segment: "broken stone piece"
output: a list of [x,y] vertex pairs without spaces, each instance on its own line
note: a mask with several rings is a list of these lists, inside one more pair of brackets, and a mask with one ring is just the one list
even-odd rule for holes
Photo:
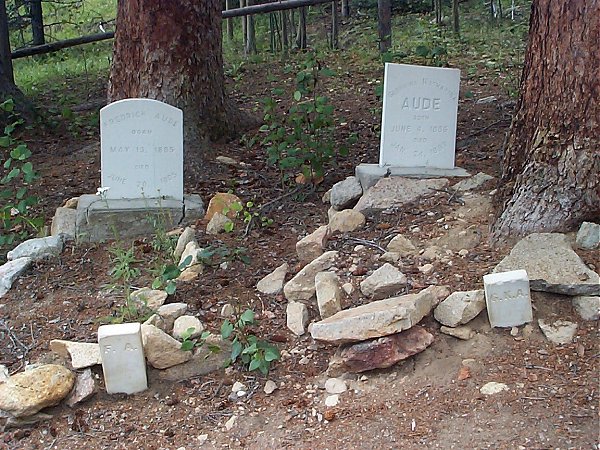
[[139,306],[145,306],[153,311],[158,309],[159,307],[163,305],[169,295],[165,291],[152,289],[147,287],[145,287],[131,293],[130,300],[137,304]]
[[453,293],[439,304],[434,311],[434,316],[437,321],[449,327],[455,327],[459,325],[467,323],[476,317],[485,307],[485,295],[483,290],[474,290],[472,291],[462,291]]
[[318,272],[325,271],[334,265],[337,259],[338,251],[328,251],[307,265],[301,270],[289,281],[285,285],[283,290],[285,296],[289,301],[308,300],[315,294],[315,277]]
[[188,330],[193,329],[193,331],[187,336],[190,340],[200,336],[204,329],[204,327],[200,320],[197,317],[188,315],[183,315],[175,319],[172,333],[174,338],[178,339],[182,339],[184,335],[188,334]]
[[188,243],[195,240],[195,230],[190,227],[186,227],[179,237],[173,255],[174,259],[179,260]]
[[306,326],[308,322],[309,317],[308,312],[306,305],[300,302],[290,301],[287,306],[286,311],[287,321],[286,319],[287,328],[295,334],[299,336],[303,335],[306,331]]
[[289,267],[287,263],[283,263],[272,272],[263,278],[257,283],[256,287],[258,291],[264,294],[271,295],[275,295],[280,293],[283,289],[284,281],[288,271]]
[[576,237],[576,242],[579,247],[585,249],[597,249],[600,245],[600,224],[589,222],[583,222],[580,227]]
[[66,359],[70,359],[72,367],[75,369],[80,369],[103,363],[100,354],[100,346],[96,343],[82,343],[63,340],[55,339],[50,341],[50,349],[54,352]]
[[353,209],[346,209],[332,214],[332,216],[329,220],[329,227],[332,233],[336,232],[348,233],[360,229],[366,224],[366,218],[362,213]]
[[19,258],[28,257],[36,261],[46,258],[59,256],[62,251],[64,242],[62,236],[58,235],[59,236],[50,236],[42,238],[37,238],[26,240],[7,253],[7,260],[11,261]]
[[70,408],[77,404],[81,403],[88,399],[96,393],[97,389],[93,374],[89,368],[77,375],[75,385],[68,396],[65,402]]
[[342,295],[339,283],[340,283],[338,276],[332,272],[318,272],[315,277],[315,282],[317,302],[321,318],[323,319],[335,314],[341,310],[341,299]]
[[362,187],[358,178],[354,176],[350,176],[343,180],[333,185],[333,186],[330,192],[330,204],[337,210],[341,210],[352,207],[359,200],[363,193]]
[[571,343],[577,331],[577,324],[568,321],[558,320],[552,323],[548,323],[543,319],[539,319],[538,324],[546,338],[555,344],[559,345]]
[[592,321],[600,319],[600,296],[577,296],[573,298],[572,303],[577,312],[583,320]]
[[215,213],[207,224],[206,229],[207,234],[216,235],[224,231],[225,231],[227,224],[233,222],[228,217],[219,212],[215,212]]
[[330,233],[329,227],[326,225],[318,228],[312,233],[306,236],[296,243],[296,252],[301,262],[310,262],[322,255]]
[[475,333],[471,328],[463,326],[458,327],[454,327],[440,326],[440,332],[444,334],[449,335],[462,340],[468,340],[472,338],[475,334]]
[[360,287],[362,293],[366,296],[377,300],[395,294],[403,288],[407,282],[407,277],[395,267],[388,263],[385,264],[372,273],[371,275],[361,282]]
[[142,325],[142,337],[144,348],[144,352],[149,364],[158,369],[164,369],[189,361],[192,357],[192,351],[181,351],[181,343],[158,328],[152,325]]
[[401,256],[405,256],[412,255],[418,253],[418,250],[410,240],[401,234],[398,234],[389,242],[386,248],[388,252],[392,252],[397,253]]
[[434,340],[433,335],[420,326],[415,326],[403,332],[354,344],[348,344],[341,346],[333,357],[329,364],[328,374],[338,376],[345,372],[358,373],[380,368],[390,367],[400,361],[405,359],[426,349]]

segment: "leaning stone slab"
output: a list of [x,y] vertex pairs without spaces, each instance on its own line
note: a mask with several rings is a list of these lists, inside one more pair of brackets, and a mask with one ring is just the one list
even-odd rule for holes
[[60,236],[51,236],[43,238],[36,238],[25,241],[7,253],[7,258],[9,261],[25,257],[29,257],[36,261],[46,258],[59,256],[63,248],[63,238]]
[[578,296],[573,298],[572,303],[577,312],[583,320],[592,321],[600,319],[600,296]]
[[62,399],[66,397],[72,388],[75,381],[75,375],[68,369],[60,365],[47,364],[13,375],[5,382],[0,385],[0,409],[14,417],[21,417],[33,415],[44,408],[58,404]]
[[330,200],[331,206],[337,210],[341,210],[352,207],[359,199],[363,193],[362,187],[358,178],[351,176],[344,180],[334,184],[330,192]]
[[377,164],[360,164],[355,168],[355,173],[365,191],[376,184],[380,180],[387,176],[394,177],[417,178],[427,179],[428,178],[453,177],[467,177],[471,175],[468,172],[460,167],[451,168],[415,167],[381,167]]
[[74,209],[63,207],[58,207],[52,220],[51,229],[50,233],[52,237],[62,235],[65,240],[74,240],[76,237],[76,217],[77,213]]
[[313,233],[306,236],[296,243],[296,252],[301,262],[308,262],[312,261],[324,253],[324,249],[330,234],[330,228],[326,225],[318,227]]
[[290,280],[284,285],[284,295],[289,301],[308,300],[315,294],[315,277],[318,272],[325,271],[334,265],[338,255],[338,251],[328,251],[307,265]]
[[385,210],[391,207],[399,207],[417,200],[423,196],[435,193],[435,189],[441,189],[448,185],[448,180],[444,178],[440,179],[413,179],[401,177],[390,177],[379,180],[375,186],[369,188],[353,209],[359,211],[366,215],[379,211]]
[[390,367],[398,362],[424,350],[434,341],[434,336],[422,327],[416,326],[403,332],[354,344],[347,344],[340,347],[331,360],[327,372],[331,376],[338,376],[347,372],[358,373],[370,370]]
[[589,222],[583,222],[581,225],[576,237],[576,242],[579,247],[585,249],[597,249],[600,245],[600,224],[593,223]]
[[29,268],[34,259],[27,257],[22,258],[18,258],[8,262],[0,266],[0,298],[4,296],[10,289],[15,280],[25,271]]
[[283,289],[284,281],[286,276],[289,269],[289,265],[287,263],[283,263],[272,272],[263,278],[257,283],[256,287],[258,291],[264,294],[271,295],[275,295],[280,293]]
[[549,292],[566,295],[590,295],[595,296],[600,295],[600,278],[598,274],[590,269],[586,265],[572,249],[566,236],[558,233],[536,233],[528,236],[517,243],[508,255],[495,267],[494,272],[502,272],[523,269],[527,272],[532,290]]
[[485,295],[483,290],[474,290],[472,291],[454,292],[447,298],[438,305],[434,311],[434,316],[437,321],[449,327],[455,327],[462,324],[466,324],[477,316],[485,307]]
[[345,310],[319,322],[313,323],[308,327],[313,339],[337,344],[360,341],[384,336],[397,333],[410,328],[416,324],[424,317],[444,298],[449,294],[448,288],[444,286],[432,286],[417,293],[376,301],[357,307]]
[[385,264],[373,272],[371,275],[361,282],[360,287],[362,294],[375,300],[384,298],[397,293],[399,291],[407,284],[407,277],[395,267],[388,263]]
[[189,361],[192,357],[192,352],[181,350],[181,343],[158,328],[152,325],[143,324],[142,327],[142,337],[145,355],[149,364],[158,369],[164,369],[170,367]]
[[76,342],[65,340],[55,339],[50,341],[50,349],[55,353],[71,361],[71,364],[74,369],[79,369],[94,366],[102,363],[100,352],[100,346],[96,343],[86,343]]

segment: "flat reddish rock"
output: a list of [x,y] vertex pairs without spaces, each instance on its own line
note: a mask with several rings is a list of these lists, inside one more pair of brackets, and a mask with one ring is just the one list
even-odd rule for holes
[[328,372],[331,376],[336,376],[345,372],[357,373],[380,368],[387,368],[405,359],[426,349],[434,340],[433,335],[420,326],[415,326],[403,332],[355,344],[345,345],[340,347],[330,362]]

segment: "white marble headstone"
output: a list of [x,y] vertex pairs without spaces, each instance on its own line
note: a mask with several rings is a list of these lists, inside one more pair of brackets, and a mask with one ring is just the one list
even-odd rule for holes
[[169,198],[183,200],[183,114],[181,110],[157,100],[145,99],[126,99],[109,104],[100,110],[101,153],[101,186],[110,188],[104,194],[107,199]]
[[533,320],[533,315],[530,294],[530,288],[528,276],[526,270],[516,270],[514,271],[504,272],[485,275],[483,277],[487,311],[489,320],[492,327],[509,327],[518,326]]
[[98,340],[102,362],[106,390],[108,394],[119,393],[133,394],[147,389],[147,380],[146,367],[141,334],[141,325],[137,323],[125,323],[127,324],[101,325],[98,330]]
[[456,69],[430,67],[400,64],[386,63],[385,68],[382,123],[379,166],[383,167],[387,166],[402,167],[427,167],[447,169],[454,169],[457,115],[460,78],[460,71]]

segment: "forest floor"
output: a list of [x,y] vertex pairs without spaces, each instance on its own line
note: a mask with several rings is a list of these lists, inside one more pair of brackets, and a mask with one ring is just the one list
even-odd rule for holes
[[[324,406],[323,374],[336,347],[315,342],[307,335],[297,337],[286,329],[284,297],[259,295],[255,283],[285,261],[298,271],[295,242],[327,221],[327,204],[320,199],[333,184],[353,174],[356,164],[378,162],[380,103],[374,91],[382,75],[381,66],[366,66],[351,54],[341,52],[327,62],[339,75],[324,80],[323,86],[344,125],[335,131],[340,142],[353,132],[360,136],[347,158],[339,158],[315,191],[305,191],[301,198],[282,198],[268,213],[274,224],[243,235],[243,227],[214,238],[198,227],[196,236],[201,246],[216,245],[245,252],[251,264],[232,259],[225,268],[209,266],[199,278],[180,285],[168,302],[186,302],[208,329],[218,334],[221,308],[225,303],[252,308],[260,319],[255,334],[274,341],[287,356],[275,363],[267,376],[237,369],[175,382],[153,381],[147,391],[131,396],[105,394],[100,366],[93,368],[102,387],[92,399],[74,407],[59,406],[48,410],[54,418],[25,428],[6,430],[0,439],[0,449],[179,449],[212,448],[385,449],[395,448],[598,449],[598,323],[581,321],[566,297],[533,293],[535,318],[559,318],[579,324],[575,342],[557,347],[545,339],[535,322],[513,337],[507,329],[491,329],[484,311],[471,325],[478,334],[467,342],[439,333],[439,324],[429,317],[421,323],[436,337],[434,343],[423,352],[388,369],[351,377],[337,407]],[[424,248],[441,236],[453,251],[452,265],[436,262],[434,274],[424,275],[417,270],[418,259],[403,262],[402,271],[409,275],[411,293],[433,284],[449,285],[451,291],[482,289],[482,278],[510,251],[509,244],[493,248],[487,241],[492,196],[499,174],[500,153],[515,103],[494,78],[463,72],[459,107],[456,164],[473,174],[482,171],[496,178],[460,202],[441,191],[409,207],[369,218],[365,228],[351,236],[384,246],[393,233],[403,233]],[[111,285],[109,244],[69,244],[59,258],[36,263],[0,301],[0,314],[13,333],[0,333],[0,361],[14,374],[33,362],[46,359],[51,338],[95,343],[100,318],[114,315],[124,300],[118,294],[106,295],[105,285]],[[185,192],[200,194],[206,203],[215,193],[233,190],[242,200],[261,205],[285,194],[278,173],[266,165],[263,148],[257,144],[250,148],[236,141],[185,150]],[[97,135],[75,137],[63,126],[27,137],[40,178],[37,189],[47,221],[68,198],[95,192],[100,185],[100,155]],[[272,88],[292,84],[292,75],[278,65],[246,64],[229,82],[228,90],[241,107],[261,110],[256,100],[269,96]],[[356,243],[341,235],[331,238],[327,248],[339,250],[347,262],[356,261],[365,271],[345,277],[356,286],[378,264],[375,249],[354,250]],[[482,395],[478,389],[490,380],[507,384],[510,390],[491,396]],[[248,395],[232,402],[231,385],[240,380],[248,387]],[[133,241],[137,259],[144,260],[150,237]],[[476,242],[462,243],[453,232],[459,229],[475,230]],[[215,156],[228,156],[249,165],[239,168],[218,163]],[[91,91],[90,101],[104,98],[104,78]],[[599,270],[598,254],[580,253],[585,262]],[[365,302],[357,293],[345,299],[344,308]],[[262,389],[267,378],[280,386],[269,396]],[[144,270],[134,285],[148,285],[153,278]],[[465,258],[456,255],[462,244],[470,248]],[[494,95],[497,100],[479,105],[476,100]],[[238,417],[230,431],[224,425],[233,415]],[[313,319],[317,314],[315,304],[311,309]]]

